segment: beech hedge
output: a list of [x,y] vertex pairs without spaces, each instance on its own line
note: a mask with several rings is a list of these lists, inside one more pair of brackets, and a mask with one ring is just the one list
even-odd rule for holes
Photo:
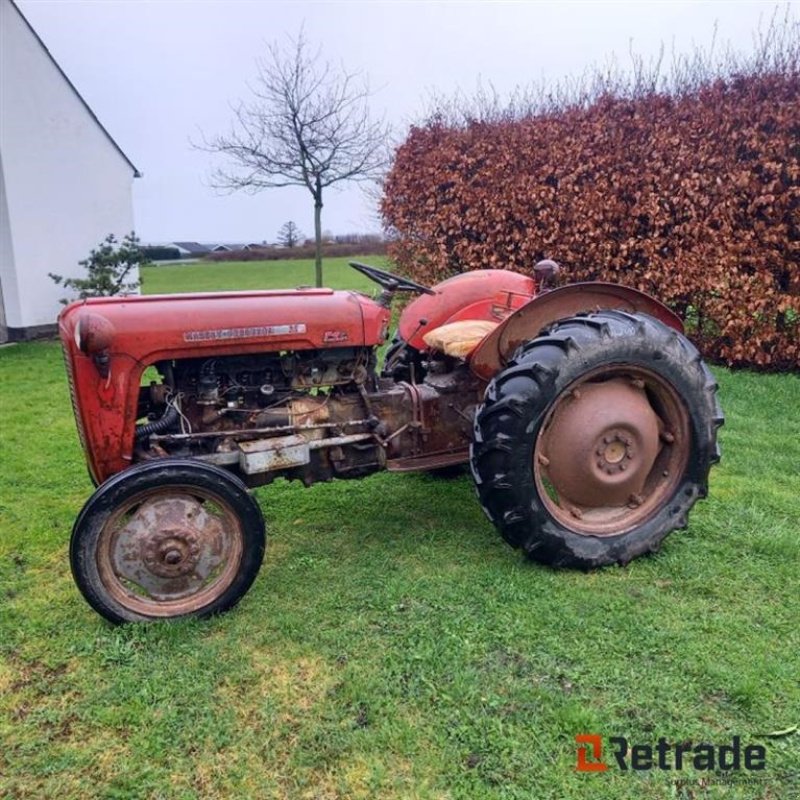
[[682,94],[651,92],[639,97],[599,96],[590,103],[520,119],[474,120],[458,125],[436,120],[414,127],[397,151],[383,188],[382,214],[392,237],[388,254],[414,279],[429,283],[468,269],[503,268],[529,273],[538,259],[553,258],[564,267],[563,281],[604,280],[635,287],[661,299],[687,320],[689,333],[707,357],[729,365],[778,370],[800,368],[800,73],[794,67],[779,74],[753,74],[716,79]]

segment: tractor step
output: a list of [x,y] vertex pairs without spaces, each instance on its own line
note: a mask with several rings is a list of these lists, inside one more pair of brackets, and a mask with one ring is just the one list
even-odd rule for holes
[[469,452],[466,448],[462,450],[424,456],[394,459],[387,462],[387,470],[391,472],[404,472],[433,470],[456,465],[469,463]]

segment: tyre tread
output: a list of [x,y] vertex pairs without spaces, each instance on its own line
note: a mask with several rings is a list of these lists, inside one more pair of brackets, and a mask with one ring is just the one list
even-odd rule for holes
[[[536,560],[555,566],[590,568],[615,563],[625,564],[642,553],[656,551],[669,531],[686,526],[688,512],[698,499],[707,496],[709,468],[720,459],[716,431],[724,422],[716,380],[693,344],[677,331],[646,315],[618,310],[605,310],[566,318],[547,327],[537,337],[521,345],[487,387],[484,402],[476,414],[470,461],[478,498],[488,518],[493,521],[503,539]],[[601,537],[582,535],[562,527],[548,512],[534,489],[523,503],[520,486],[534,483],[524,472],[531,473],[530,460],[537,431],[530,431],[530,419],[538,426],[554,398],[564,387],[564,377],[603,364],[611,352],[629,353],[644,366],[676,374],[688,398],[693,430],[694,466],[689,469],[671,499],[649,519],[633,530],[616,536]]]

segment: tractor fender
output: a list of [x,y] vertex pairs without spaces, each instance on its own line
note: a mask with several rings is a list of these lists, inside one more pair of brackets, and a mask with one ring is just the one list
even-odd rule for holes
[[480,342],[470,356],[469,361],[472,372],[487,382],[502,369],[520,345],[534,338],[546,327],[555,321],[582,313],[611,309],[644,313],[654,317],[670,327],[682,333],[683,325],[679,317],[658,300],[638,290],[612,283],[594,282],[586,282],[568,285],[539,295],[511,314]]

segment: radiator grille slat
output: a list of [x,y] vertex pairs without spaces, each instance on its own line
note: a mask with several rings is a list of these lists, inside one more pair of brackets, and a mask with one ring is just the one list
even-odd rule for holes
[[84,453],[88,455],[85,434],[77,401],[75,388],[72,361],[66,345],[62,341],[62,352],[65,364],[72,406],[77,429],[80,443],[83,449]]

